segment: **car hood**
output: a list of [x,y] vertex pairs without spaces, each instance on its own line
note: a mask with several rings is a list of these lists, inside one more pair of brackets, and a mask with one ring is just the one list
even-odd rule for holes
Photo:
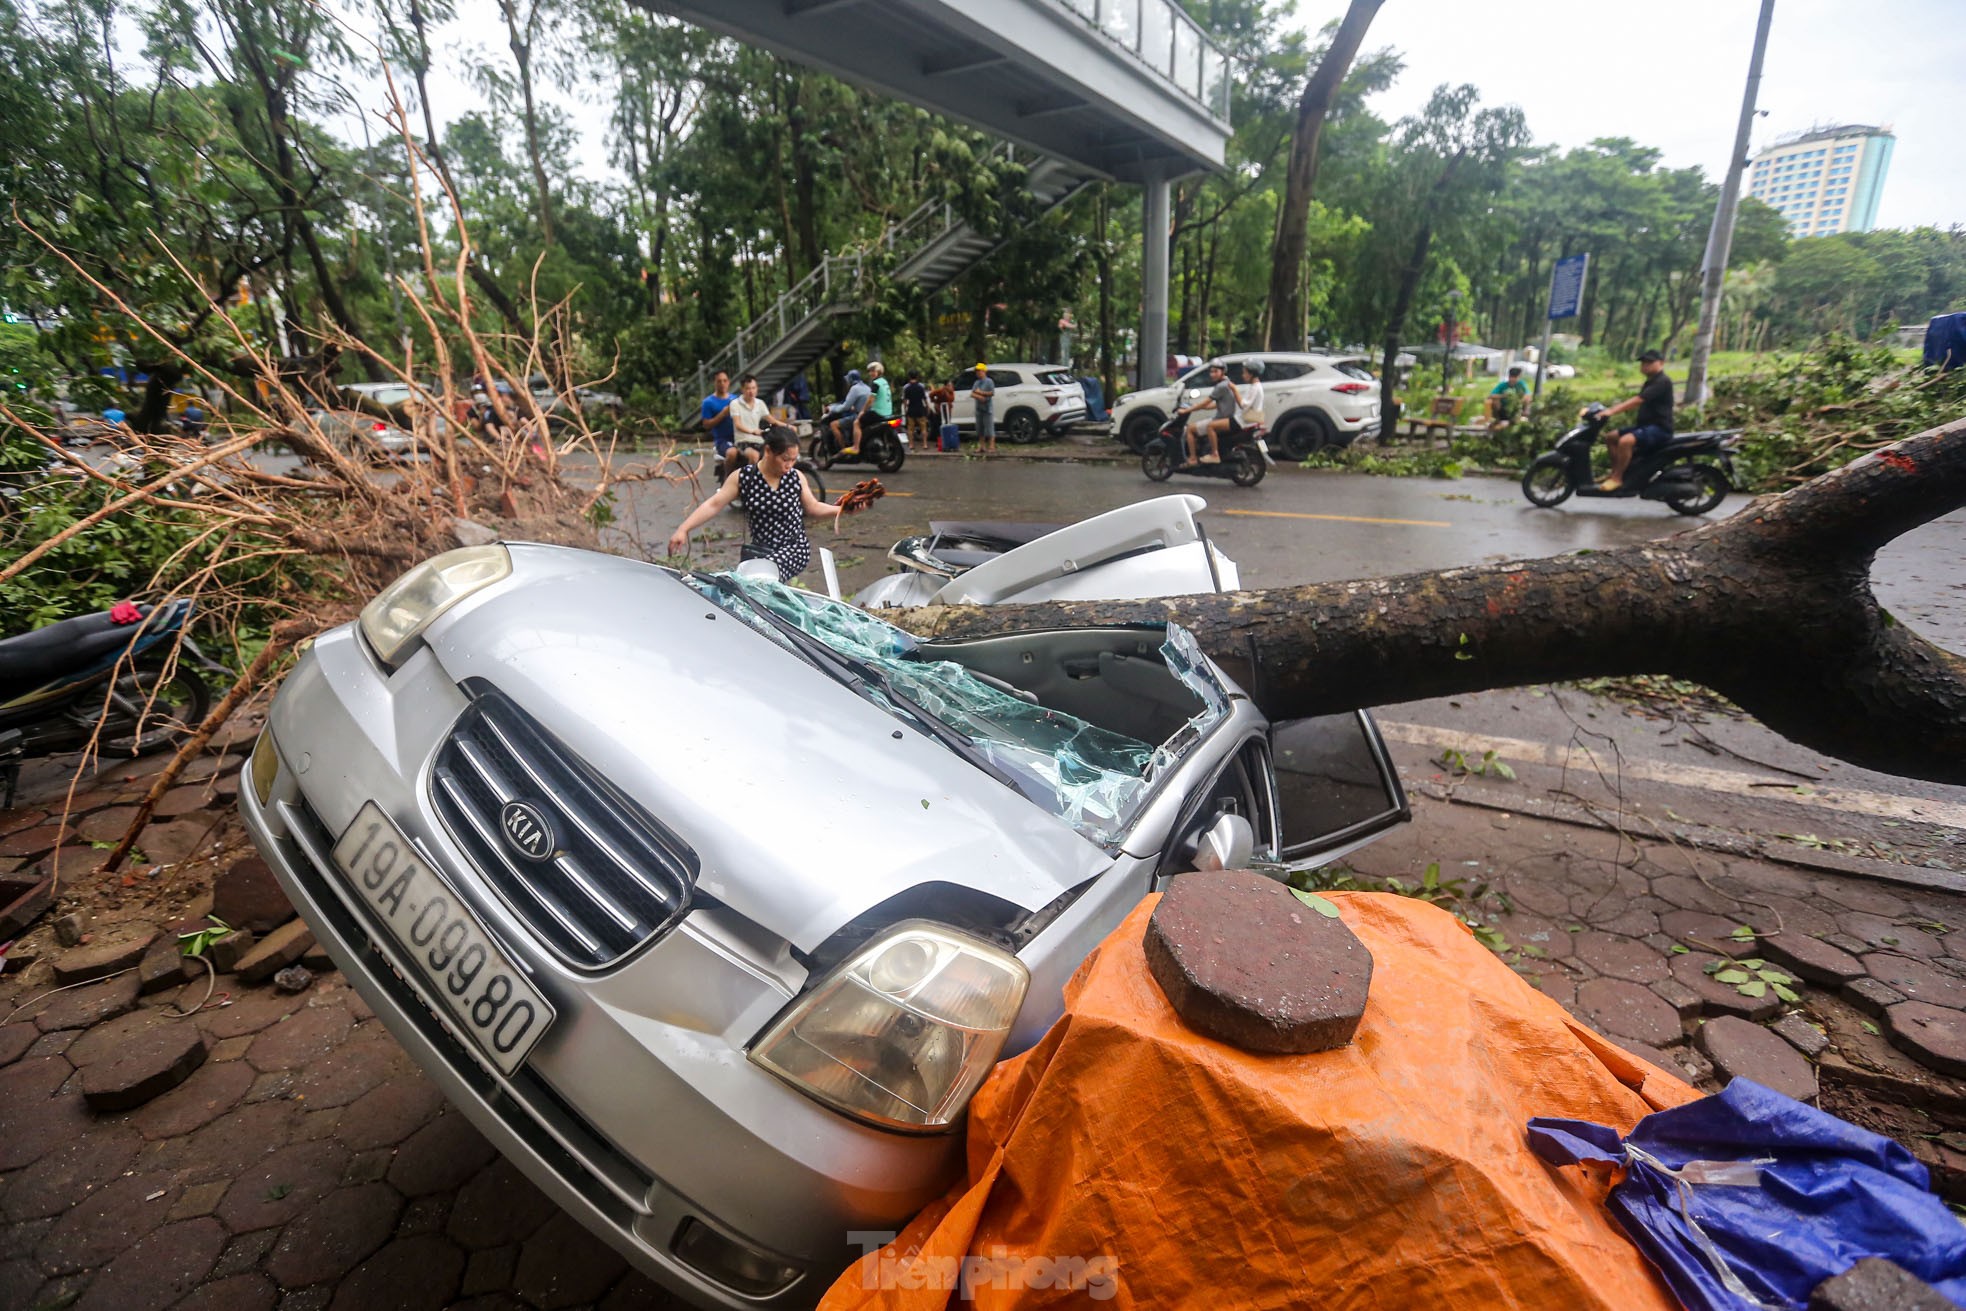
[[488,679],[614,784],[689,842],[701,860],[698,888],[804,951],[811,951],[851,918],[910,888],[935,881],[975,888],[1035,912],[1111,865],[1109,854],[1066,824],[699,595],[670,571],[618,557],[558,547],[513,545],[513,578],[440,618],[425,639],[452,679]]

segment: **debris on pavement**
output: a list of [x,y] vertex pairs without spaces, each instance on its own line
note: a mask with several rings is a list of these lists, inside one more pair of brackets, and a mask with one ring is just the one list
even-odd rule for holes
[[304,966],[296,964],[283,969],[273,975],[272,982],[279,991],[287,993],[296,993],[306,990],[312,982],[314,974]]

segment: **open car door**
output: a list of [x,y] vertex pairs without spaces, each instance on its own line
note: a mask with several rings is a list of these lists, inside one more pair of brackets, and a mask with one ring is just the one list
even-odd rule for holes
[[1362,711],[1279,722],[1271,727],[1271,750],[1276,779],[1280,829],[1277,858],[1288,869],[1312,868],[1336,860],[1411,817],[1410,805],[1370,712]]

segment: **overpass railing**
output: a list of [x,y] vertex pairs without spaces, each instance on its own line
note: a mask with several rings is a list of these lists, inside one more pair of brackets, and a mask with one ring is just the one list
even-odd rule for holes
[[1113,44],[1133,55],[1159,76],[1226,125],[1230,118],[1228,58],[1174,0],[1056,0]]

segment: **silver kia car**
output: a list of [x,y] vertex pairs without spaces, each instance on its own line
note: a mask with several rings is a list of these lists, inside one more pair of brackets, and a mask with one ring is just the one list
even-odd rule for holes
[[240,801],[250,832],[316,936],[411,1055],[493,1142],[560,1205],[677,1295],[709,1307],[810,1306],[859,1250],[860,1235],[897,1229],[960,1173],[964,1106],[996,1061],[1031,1046],[1061,1014],[1063,985],[1087,954],[1158,881],[1195,868],[1327,861],[1407,817],[1406,803],[1371,718],[1361,713],[1273,726],[1179,627],[1088,627],[929,643],[832,599],[734,574],[687,574],[601,553],[518,543],[465,548],[422,563],[306,652],[275,698]]

